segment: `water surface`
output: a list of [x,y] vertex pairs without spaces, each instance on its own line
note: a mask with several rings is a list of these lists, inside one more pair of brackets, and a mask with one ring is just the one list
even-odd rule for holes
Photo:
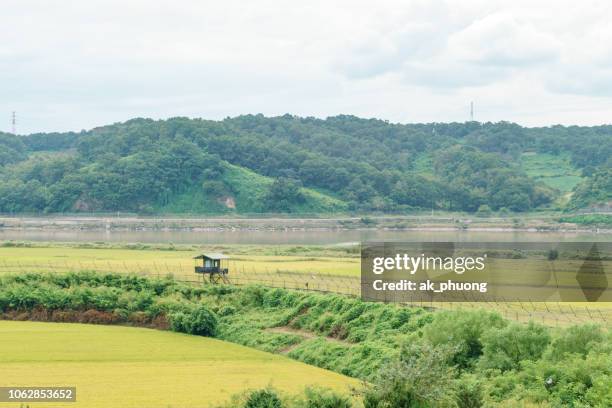
[[545,242],[582,242],[587,241],[612,242],[612,234],[589,232],[527,232],[523,231],[503,232],[460,231],[372,230],[293,230],[281,231],[249,230],[193,231],[87,231],[70,230],[62,231],[38,230],[0,230],[0,240],[46,241],[69,242],[125,242],[192,244],[223,244],[280,245],[284,244],[295,245],[323,245],[375,241],[468,242],[472,241],[477,242],[528,242],[532,241]]

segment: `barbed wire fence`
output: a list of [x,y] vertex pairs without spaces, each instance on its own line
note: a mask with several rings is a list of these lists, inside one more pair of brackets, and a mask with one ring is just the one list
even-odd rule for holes
[[[609,327],[612,317],[612,303],[601,307],[597,305],[550,302],[513,301],[502,299],[498,301],[485,301],[437,302],[430,302],[420,299],[407,302],[400,302],[395,299],[387,299],[388,302],[395,302],[406,306],[445,310],[488,310],[497,312],[507,319],[523,323],[533,321],[550,326],[564,326],[588,323],[597,323]],[[8,262],[4,259],[0,259],[0,275],[48,272],[57,273],[88,271],[103,273],[114,273],[131,274],[159,278],[171,278],[177,281],[194,285],[205,285],[212,284],[204,277],[194,273],[192,264],[172,262],[155,261],[146,263],[119,261],[114,262],[97,260],[72,262],[65,260],[53,262],[19,261]],[[277,269],[262,269],[249,268],[242,265],[231,269],[229,284],[238,286],[253,285],[262,285],[267,287],[336,294],[357,297],[361,296],[361,282],[359,277],[349,275],[333,274],[325,272],[308,272]]]

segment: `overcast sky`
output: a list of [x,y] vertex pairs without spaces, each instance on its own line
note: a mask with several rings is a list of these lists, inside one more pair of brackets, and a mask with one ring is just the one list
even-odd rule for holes
[[470,101],[474,101],[476,121],[508,120],[529,126],[559,124],[597,124],[612,123],[612,1],[498,1],[492,0],[420,1],[350,0],[267,1],[139,0],[3,0],[0,15],[0,130],[9,132],[11,111],[17,111],[19,133],[86,129],[136,117],[164,118],[182,116],[216,119],[248,113],[271,115],[291,114],[322,117],[345,113],[399,122],[468,121]]

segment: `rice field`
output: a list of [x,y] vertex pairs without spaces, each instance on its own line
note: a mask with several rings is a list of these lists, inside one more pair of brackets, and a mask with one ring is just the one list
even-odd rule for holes
[[[59,247],[0,247],[0,270],[19,270],[23,271],[34,270],[64,270],[99,270],[134,273],[144,273],[162,276],[168,274],[183,278],[193,278],[195,262],[192,258],[203,251],[189,250],[174,251],[160,250],[98,249]],[[238,273],[274,273],[279,272],[310,273],[357,277],[360,272],[360,259],[356,257],[308,256],[299,255],[293,256],[281,255],[283,256],[235,253],[228,252],[231,257],[229,266],[232,271]]]
[[[256,247],[229,246],[224,248],[224,252],[230,255],[230,281],[235,284],[263,284],[274,287],[332,292],[360,296],[360,257],[340,252],[336,255],[327,251],[313,251],[306,248],[294,255],[287,255],[287,249],[264,246]],[[200,278],[194,272],[194,256],[203,250],[146,250],[115,248],[104,249],[94,248],[78,248],[61,245],[48,247],[0,247],[0,273],[59,272],[89,270],[105,272],[134,273],[161,277],[171,275],[178,279],[198,283]],[[612,303],[558,302],[474,302],[430,303],[417,301],[411,304],[418,306],[449,309],[473,309],[484,308],[497,311],[508,319],[523,322],[533,320],[550,326],[563,326],[587,322],[594,322],[609,326],[612,321]],[[522,262],[516,276],[523,282],[529,275],[529,270],[542,267],[539,261],[527,259],[513,262]],[[509,261],[499,259],[500,264]]]
[[[280,390],[293,394],[301,392],[308,385],[318,385],[332,388],[340,392],[349,392],[349,388],[358,386],[358,381],[335,373],[286,358],[214,339],[142,328],[55,323],[0,321],[0,377],[3,386],[76,386],[77,403],[51,403],[54,408],[161,407],[208,407],[212,404],[226,401],[232,395],[250,389],[261,388],[271,385]],[[30,407],[50,406],[50,403],[28,403]],[[17,403],[0,403],[0,407],[17,407]]]

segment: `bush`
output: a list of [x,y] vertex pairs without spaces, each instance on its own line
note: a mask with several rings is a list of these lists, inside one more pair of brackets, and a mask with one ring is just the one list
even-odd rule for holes
[[273,390],[266,389],[252,392],[249,396],[245,404],[244,403],[244,408],[282,408],[282,403],[280,399],[277,395]]
[[413,345],[402,353],[400,359],[389,364],[381,370],[373,386],[367,389],[364,395],[364,408],[428,408],[433,406],[438,407],[451,407],[455,405],[452,394],[449,390],[453,379],[453,369],[446,364],[449,358],[449,350],[444,347],[434,348],[427,344]]
[[174,331],[203,336],[215,336],[217,325],[217,318],[215,314],[203,305],[199,305],[189,312],[180,311],[169,314],[170,326],[173,331]]
[[492,212],[492,211],[489,205],[485,204],[481,205],[480,205],[476,213],[477,216],[482,217],[487,217],[491,216]]
[[554,249],[550,249],[547,254],[547,258],[549,261],[553,261],[558,259],[559,255],[558,250]]
[[511,213],[509,209],[505,207],[501,207],[498,212],[499,216],[504,217],[508,217]]
[[240,292],[241,300],[242,305],[247,306],[252,306],[259,307],[263,305],[265,295],[266,291],[266,288],[259,286],[249,286]]
[[511,324],[504,328],[491,330],[485,333],[483,337],[483,355],[481,361],[483,368],[488,369],[498,369],[504,371],[520,368],[520,363],[525,360],[532,361],[539,359],[542,355],[550,341],[550,335],[545,327],[530,322],[527,326],[516,324]]
[[230,316],[236,313],[236,309],[232,306],[223,306],[217,311],[218,315],[222,317],[229,316]]
[[456,395],[457,408],[481,408],[484,403],[482,384],[473,376],[469,375],[470,376],[464,376],[461,380],[457,382]]
[[454,351],[452,358],[452,363],[460,368],[466,368],[472,366],[477,360],[481,356],[483,347],[481,339],[485,330],[492,328],[503,328],[507,323],[498,314],[482,311],[469,312],[465,311],[460,314],[449,312],[438,312],[435,317],[432,323],[426,326],[423,332],[425,338],[434,346],[446,345],[452,347]]
[[304,408],[351,408],[352,405],[349,399],[343,396],[336,394],[330,390],[318,388],[308,388],[305,392]]
[[585,357],[594,344],[603,342],[604,338],[604,335],[600,327],[594,324],[586,324],[584,325],[573,326],[564,331],[553,341],[550,354],[550,358],[556,360],[563,358],[567,353],[575,353]]
[[216,315],[204,306],[200,305],[192,312],[191,317],[191,324],[190,329],[192,330],[187,333],[207,336],[214,336],[216,332],[217,323],[217,319]]

